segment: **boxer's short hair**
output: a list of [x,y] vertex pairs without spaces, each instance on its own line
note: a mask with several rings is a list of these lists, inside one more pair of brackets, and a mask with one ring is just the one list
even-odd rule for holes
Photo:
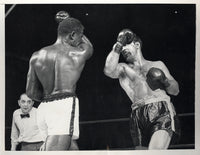
[[59,24],[57,31],[59,36],[64,36],[72,32],[73,31],[78,32],[76,33],[81,33],[83,31],[84,27],[81,22],[77,19],[70,17],[66,19],[65,19],[61,22]]
[[134,44],[135,42],[139,42],[140,43],[140,47],[142,47],[142,42],[141,38],[134,33],[133,32],[134,35],[133,40]]

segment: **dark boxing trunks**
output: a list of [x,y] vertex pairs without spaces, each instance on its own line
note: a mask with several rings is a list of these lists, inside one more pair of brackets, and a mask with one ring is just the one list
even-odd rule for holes
[[39,151],[40,148],[43,143],[42,141],[40,142],[21,142],[21,151]]
[[[175,134],[176,135],[180,135],[180,131],[179,122],[177,116],[172,114],[170,110],[169,109],[168,104],[166,101],[162,101],[158,102],[147,104],[143,106],[133,110],[132,111],[130,118],[130,130],[133,141],[134,146],[148,146],[150,140],[153,133],[159,130],[166,130],[169,134],[171,136]],[[171,104],[173,103],[168,103]]]

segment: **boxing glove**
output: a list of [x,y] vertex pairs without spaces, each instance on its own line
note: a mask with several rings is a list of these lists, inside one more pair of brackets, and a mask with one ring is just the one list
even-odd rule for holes
[[129,44],[133,41],[134,35],[132,31],[128,29],[123,29],[118,35],[117,39],[117,43],[115,45],[114,50],[119,53],[121,52],[123,46],[126,46],[124,45]]
[[59,23],[63,21],[65,19],[69,17],[70,17],[69,13],[65,11],[60,11],[56,14],[55,19],[57,23]]
[[128,29],[123,29],[125,30],[120,31],[119,35],[118,33],[117,42],[118,42],[122,44],[122,46],[126,46],[124,45],[129,44],[133,41],[133,36],[134,36],[132,31]]
[[164,73],[161,69],[153,67],[151,68],[150,68],[146,76],[146,80],[149,86],[152,90],[161,89],[166,90],[164,89],[170,85],[167,78],[166,77]]

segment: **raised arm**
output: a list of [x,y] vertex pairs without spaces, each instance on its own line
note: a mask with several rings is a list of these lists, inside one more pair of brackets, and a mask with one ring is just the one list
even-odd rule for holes
[[70,50],[69,55],[74,56],[78,56],[76,57],[82,59],[86,60],[90,58],[92,56],[93,52],[93,47],[91,43],[88,38],[84,35],[83,34],[82,41],[78,46],[79,47],[73,48],[75,49],[71,51]]
[[109,53],[106,59],[104,70],[104,74],[109,77],[112,78],[118,78],[120,74],[123,70],[123,66],[119,63],[119,59],[120,55],[118,51],[117,53],[115,49],[116,43],[113,47],[112,51]]
[[37,101],[41,101],[41,100],[43,96],[43,91],[42,86],[39,80],[35,71],[34,66],[37,60],[37,52],[35,52],[32,56],[29,63],[29,70],[27,75],[26,92],[27,96],[31,98],[33,100]]
[[123,46],[132,42],[133,38],[133,34],[130,30],[126,29],[124,29],[118,34],[117,41],[114,45],[112,50],[109,54],[106,59],[104,70],[104,74],[112,78],[118,78],[121,72],[124,71],[123,63],[119,63],[119,60],[120,54],[122,50]]

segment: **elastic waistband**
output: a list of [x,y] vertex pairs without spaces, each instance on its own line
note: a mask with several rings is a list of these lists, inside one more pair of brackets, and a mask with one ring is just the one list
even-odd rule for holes
[[45,95],[42,101],[43,102],[48,102],[52,101],[59,100],[71,97],[76,97],[76,94],[74,93],[64,92],[66,93],[59,93],[55,94]]
[[139,100],[131,105],[132,110],[134,110],[145,105],[158,102],[164,101],[168,103],[169,101],[170,103],[170,99],[167,95],[166,97],[150,97]]
[[34,144],[43,143],[43,141],[38,141],[40,142],[21,142],[22,145],[30,144]]

